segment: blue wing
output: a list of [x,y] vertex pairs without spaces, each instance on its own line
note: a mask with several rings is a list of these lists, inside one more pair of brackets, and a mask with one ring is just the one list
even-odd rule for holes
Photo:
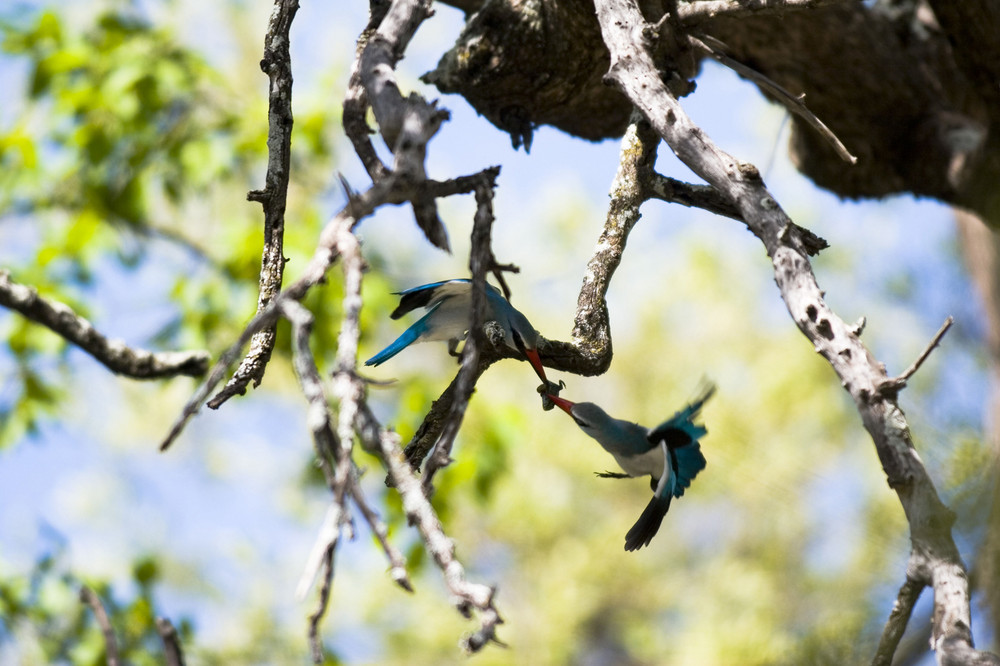
[[665,443],[669,455],[675,478],[672,490],[673,496],[680,497],[700,471],[706,467],[706,460],[701,452],[698,440],[707,434],[706,428],[693,422],[707,400],[712,397],[716,389],[715,384],[708,384],[700,396],[670,419],[649,432],[648,437],[651,444]]
[[427,307],[448,297],[461,293],[469,294],[471,282],[469,279],[454,279],[417,286],[395,294],[401,296],[400,303],[390,315],[390,319],[397,319],[417,308]]
[[670,455],[675,477],[674,487],[672,491],[674,497],[681,497],[698,473],[706,467],[707,463],[700,450],[700,445],[695,441],[686,446],[668,450]]

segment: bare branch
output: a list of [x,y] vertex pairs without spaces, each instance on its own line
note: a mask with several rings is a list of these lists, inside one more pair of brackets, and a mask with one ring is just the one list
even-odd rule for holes
[[[268,122],[269,126],[267,143],[269,154],[264,190],[250,192],[247,199],[262,203],[264,214],[264,238],[257,310],[258,314],[281,289],[285,259],[283,253],[284,217],[290,173],[291,138],[293,122],[292,107],[292,78],[290,52],[290,27],[298,8],[298,0],[275,0],[265,39],[264,54],[260,64],[270,82]],[[215,410],[232,396],[245,394],[247,385],[253,380],[254,388],[260,384],[275,344],[276,330],[273,325],[257,332],[251,340],[249,352],[226,386],[207,404]]]
[[325,552],[322,564],[322,582],[316,609],[310,614],[308,634],[314,664],[322,664],[324,660],[322,641],[319,635],[319,626],[328,606],[334,572],[335,545],[331,545]]
[[78,315],[67,305],[61,302],[40,297],[35,289],[12,281],[7,270],[0,270],[0,305],[15,311],[32,321],[46,327],[92,356],[114,373],[141,380],[167,378],[180,375],[201,376],[207,371],[209,358],[208,351],[153,352],[129,347],[121,340],[109,339],[97,331],[89,321]]
[[657,146],[659,139],[644,120],[634,114],[622,140],[618,170],[612,183],[607,217],[593,254],[587,265],[577,303],[577,309],[571,342],[545,341],[539,346],[539,353],[546,366],[586,376],[602,374],[610,365],[612,357],[612,340],[606,296],[612,278],[621,260],[629,234],[640,217],[639,208],[646,198],[644,181],[652,178]]
[[921,354],[908,369],[900,375],[900,379],[907,380],[918,370],[929,355],[938,344],[950,328],[954,320],[950,315]]
[[608,77],[631,100],[685,164],[734,203],[747,226],[760,238],[773,262],[776,283],[794,321],[822,356],[829,362],[856,403],[863,422],[872,437],[890,486],[895,490],[909,522],[914,552],[920,555],[921,570],[914,574],[934,585],[935,605],[933,645],[942,664],[955,657],[995,660],[995,654],[975,651],[972,645],[968,583],[951,531],[955,515],[942,503],[922,463],[914,451],[906,418],[893,395],[880,394],[876,388],[887,379],[884,367],[878,363],[847,324],[829,309],[817,284],[804,245],[793,224],[767,190],[754,166],[741,163],[718,148],[691,120],[661,80],[645,44],[649,31],[635,0],[596,0],[595,4],[604,39],[611,53],[611,67]]
[[423,481],[424,490],[429,496],[432,492],[434,476],[438,470],[451,462],[450,454],[454,441],[462,422],[477,379],[482,375],[478,372],[480,351],[485,341],[486,281],[486,273],[495,263],[491,245],[491,231],[494,220],[492,209],[494,183],[485,183],[476,188],[477,209],[471,238],[470,269],[472,276],[472,304],[469,326],[469,334],[461,356],[461,367],[454,383],[454,398],[442,431],[424,470]]
[[227,368],[234,363],[253,334],[270,325],[278,318],[280,309],[285,301],[300,300],[315,285],[320,282],[338,256],[337,244],[342,232],[352,230],[358,222],[372,213],[377,207],[387,203],[398,204],[424,196],[444,196],[471,191],[475,186],[475,178],[492,175],[494,179],[498,170],[494,167],[474,175],[443,181],[428,181],[421,183],[404,182],[394,178],[384,180],[355,197],[325,225],[314,253],[299,279],[277,294],[268,305],[253,318],[237,341],[224,352],[205,380],[185,406],[160,447],[161,452],[169,447],[217,384],[221,381]]
[[118,666],[120,660],[116,638],[109,617],[103,604],[97,594],[84,584],[80,590],[79,594],[81,602],[85,603],[90,607],[103,634],[108,666]]
[[[395,156],[394,174],[413,183],[423,182],[426,178],[424,163],[427,143],[449,116],[448,112],[437,108],[414,92],[404,99],[397,84],[394,68],[417,28],[432,13],[431,0],[394,0],[376,31],[369,37],[360,54],[357,66],[367,99],[370,103],[384,140]],[[432,197],[420,197],[412,201],[415,218],[428,240],[437,247],[449,251],[447,233],[437,214],[436,205]],[[365,164],[370,172],[378,170],[376,165]],[[360,153],[363,162],[371,162],[370,157]],[[351,111],[357,113],[361,110],[356,103]],[[355,115],[355,134],[360,133]],[[367,148],[362,144],[362,151],[367,152]]]
[[402,455],[398,435],[382,429],[367,406],[362,403],[358,413],[357,433],[368,448],[378,453],[387,470],[391,484],[400,494],[404,511],[410,524],[416,526],[428,552],[440,569],[457,610],[466,618],[470,618],[474,610],[479,612],[481,628],[464,640],[465,648],[474,653],[495,639],[496,626],[503,622],[494,604],[495,588],[467,581],[462,564],[455,558],[453,541],[445,535],[439,519],[423,490],[420,482]]
[[356,505],[361,512],[380,544],[389,561],[390,567],[390,577],[406,591],[413,592],[414,588],[409,579],[406,567],[406,561],[401,551],[388,540],[386,525],[370,507],[361,489],[356,473],[353,477],[350,490]]
[[168,618],[161,617],[156,619],[156,627],[159,634],[164,645],[165,666],[185,666],[185,662],[178,633],[173,625]]

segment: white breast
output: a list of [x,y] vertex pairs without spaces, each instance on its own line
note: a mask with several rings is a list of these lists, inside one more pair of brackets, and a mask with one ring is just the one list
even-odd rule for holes
[[661,475],[664,469],[665,460],[662,446],[657,446],[638,456],[624,457],[613,453],[616,460],[623,470],[631,476],[636,477],[650,475],[658,479]]

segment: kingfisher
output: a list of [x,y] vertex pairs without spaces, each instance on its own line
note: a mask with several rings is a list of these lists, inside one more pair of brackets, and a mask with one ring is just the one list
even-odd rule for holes
[[700,450],[699,439],[707,434],[706,427],[693,423],[703,405],[715,393],[716,387],[710,382],[694,401],[655,428],[650,429],[629,421],[613,418],[597,405],[590,402],[575,403],[551,394],[547,395],[550,400],[573,418],[579,427],[611,454],[625,473],[604,472],[597,475],[606,478],[630,478],[650,475],[653,496],[639,518],[625,536],[625,551],[634,551],[648,544],[657,532],[673,498],[681,497],[698,473],[706,467],[706,460]]
[[[395,320],[417,308],[427,308],[427,313],[407,329],[391,344],[365,362],[365,366],[376,366],[390,359],[410,345],[419,342],[448,340],[449,353],[456,354],[458,342],[466,338],[472,304],[472,283],[470,279],[453,279],[417,286],[395,294],[401,296],[399,304],[389,317]],[[529,362],[545,386],[549,386],[537,349],[541,336],[522,313],[512,306],[496,287],[487,283],[486,298],[486,321],[496,321],[503,331],[505,345],[518,353]]]

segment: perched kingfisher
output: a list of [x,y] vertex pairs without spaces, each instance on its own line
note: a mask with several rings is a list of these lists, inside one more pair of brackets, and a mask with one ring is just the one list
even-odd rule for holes
[[[427,308],[427,313],[407,329],[394,342],[365,362],[365,366],[376,366],[388,360],[410,345],[419,342],[448,340],[449,353],[455,354],[458,342],[466,338],[472,304],[472,282],[468,279],[453,279],[414,287],[396,294],[401,296],[399,304],[389,317],[396,319],[419,307]],[[541,337],[524,315],[512,306],[496,287],[487,284],[486,297],[487,304],[486,321],[497,321],[502,330],[506,346],[520,353],[531,365],[545,385],[549,385],[536,348]]]

